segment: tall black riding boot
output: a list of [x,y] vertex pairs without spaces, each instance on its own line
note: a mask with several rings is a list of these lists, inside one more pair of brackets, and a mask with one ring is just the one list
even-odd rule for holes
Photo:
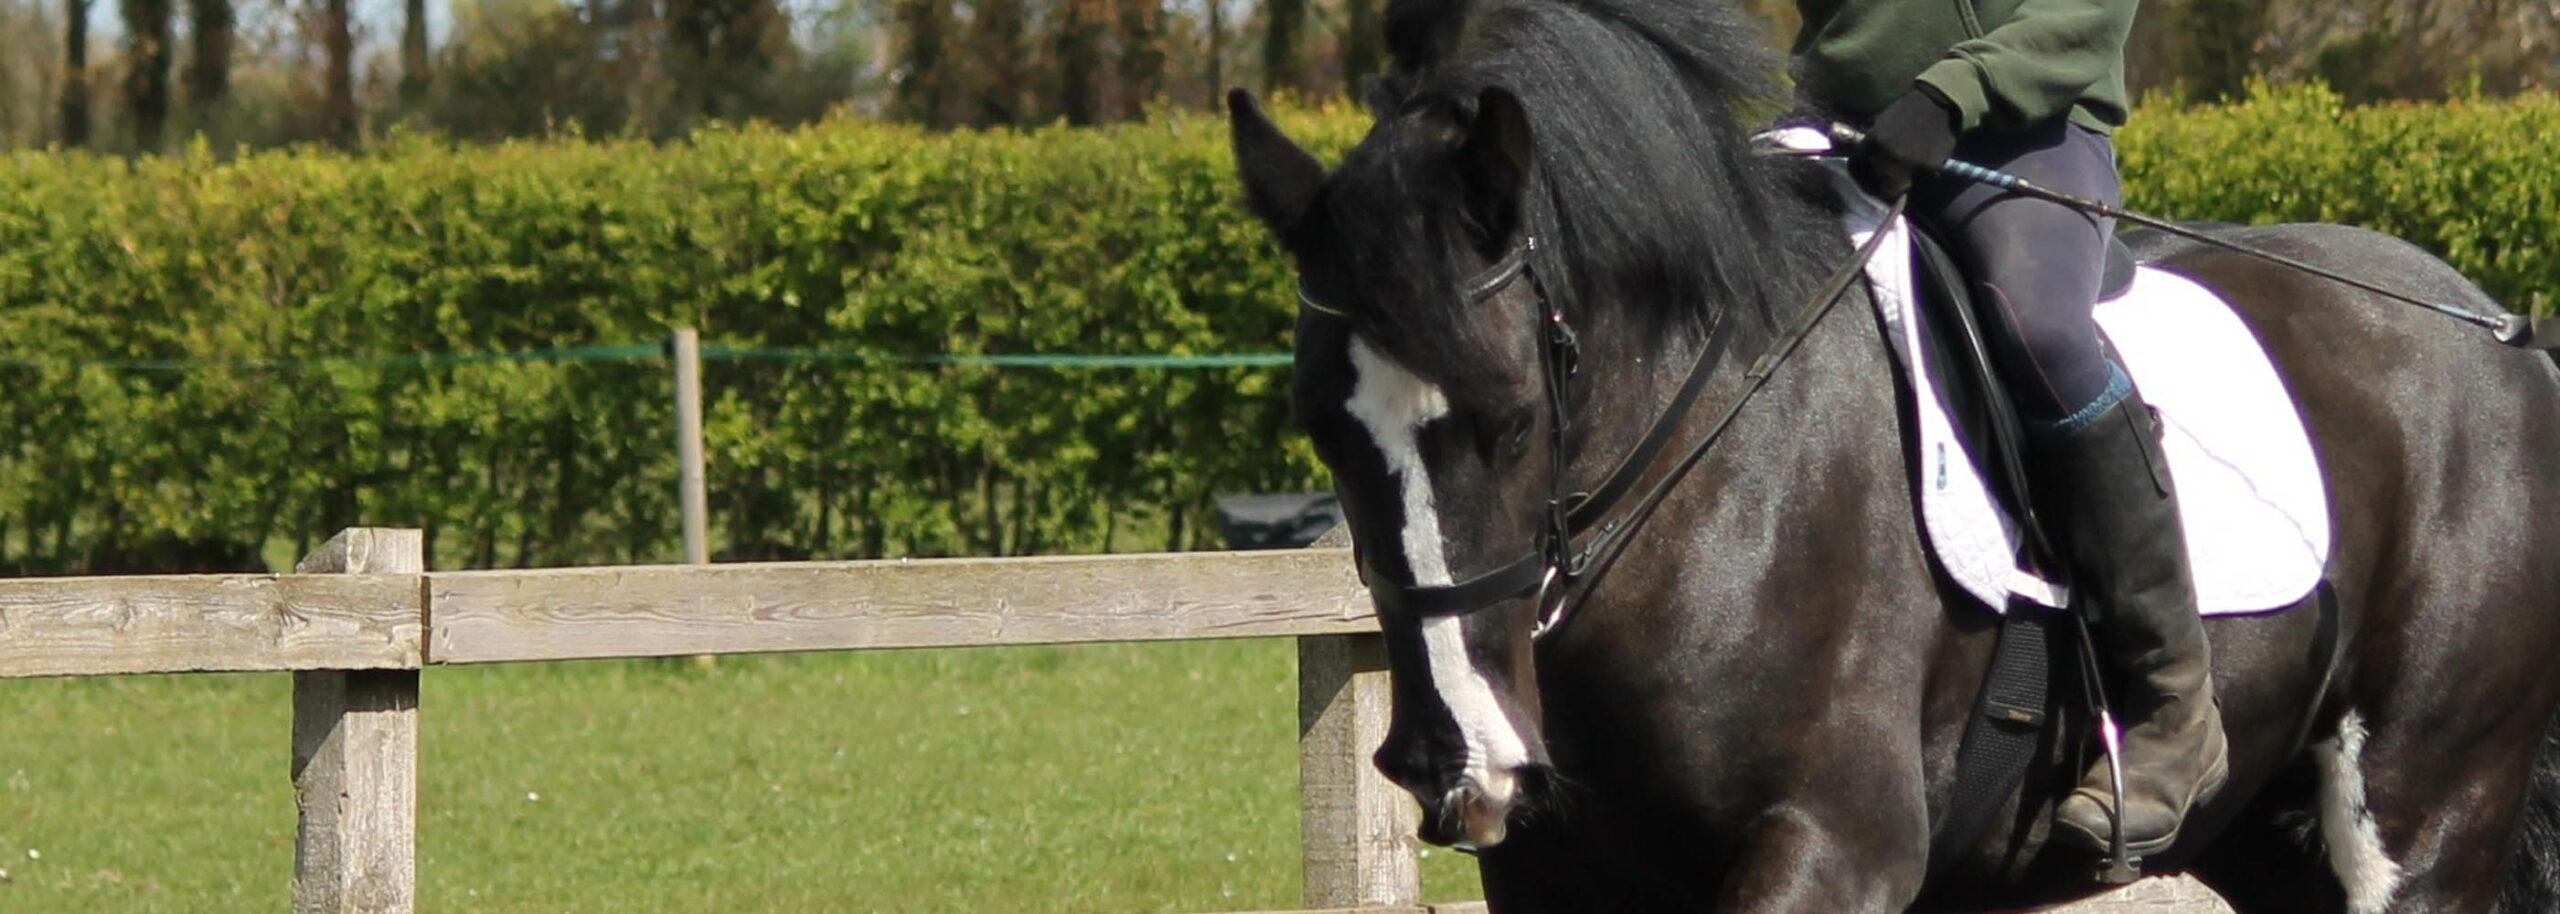
[[[2185,550],[2180,519],[2154,416],[2135,393],[2084,426],[2047,437],[2034,445],[2036,504],[2069,562],[2077,600],[2094,601],[2097,649],[2122,682],[2113,704],[2122,724],[2125,787],[2123,832],[2129,854],[2148,855],[2171,847],[2189,809],[2209,798],[2227,779],[2227,744],[2211,681],[2209,655]],[[2056,812],[2056,837],[2106,852],[2117,803],[2103,756]]]

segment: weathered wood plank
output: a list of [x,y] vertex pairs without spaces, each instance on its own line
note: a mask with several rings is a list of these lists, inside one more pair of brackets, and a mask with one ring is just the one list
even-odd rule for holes
[[[1384,906],[1311,909],[1296,909],[1281,911],[1243,912],[1227,912],[1227,914],[1435,914],[1442,909],[1437,906],[1426,906],[1417,904],[1405,906]],[[1481,903],[1477,904],[1475,914],[1483,914]]]
[[[2146,879],[2104,895],[2048,910],[2047,914],[2230,914],[2231,908],[2210,890],[2190,877],[2179,876]],[[1336,909],[1320,912],[1286,912],[1290,914],[1464,914],[1486,914],[1488,908],[1481,900],[1427,905]]]
[[[299,810],[292,908],[298,914],[404,914],[415,910],[415,829],[419,670],[308,671],[295,673],[292,770]],[[409,581],[412,604],[424,562],[421,531],[360,528],[340,532],[300,566],[305,573],[345,572],[350,578],[383,577]]]
[[1290,550],[1257,553],[628,567],[441,573],[430,576],[431,664],[805,650],[968,646],[1360,633],[1376,630],[1367,599],[1344,550]]
[[1421,903],[1420,876],[1417,860],[1419,811],[1415,802],[1378,773],[1370,756],[1383,741],[1389,718],[1390,693],[1382,640],[1374,635],[1305,637],[1298,640],[1303,899],[1310,906],[1369,905],[1411,906]]
[[[1228,912],[1228,914],[1436,914],[1447,909],[1440,906],[1417,905],[1327,908],[1319,909],[1296,909],[1281,911],[1243,912]],[[1474,914],[1484,914],[1481,903],[1471,903],[1475,905]]]
[[21,579],[0,581],[0,677],[203,671],[411,668],[420,665],[422,638],[422,579],[415,574],[360,576],[207,575]]
[[2189,876],[2144,879],[2104,895],[2051,910],[2048,914],[2230,914],[2231,908],[2209,889]]

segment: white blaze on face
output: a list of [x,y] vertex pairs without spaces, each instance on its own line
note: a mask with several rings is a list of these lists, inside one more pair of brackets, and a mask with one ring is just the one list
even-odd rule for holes
[[[1399,541],[1416,585],[1431,586],[1452,584],[1430,481],[1420,452],[1420,427],[1450,411],[1444,393],[1355,337],[1348,350],[1357,379],[1346,409],[1372,436],[1399,488],[1404,524]],[[1508,804],[1516,787],[1511,772],[1528,761],[1525,744],[1496,699],[1490,684],[1468,659],[1459,617],[1426,618],[1421,624],[1430,676],[1434,686],[1460,730],[1466,753],[1464,772],[1498,804]]]

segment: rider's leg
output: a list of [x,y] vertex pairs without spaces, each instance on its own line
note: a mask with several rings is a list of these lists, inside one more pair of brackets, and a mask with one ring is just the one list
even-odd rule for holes
[[[2187,810],[2217,789],[2227,774],[2226,745],[2209,675],[2209,656],[2184,549],[2183,533],[2156,421],[2101,341],[2091,315],[2101,278],[2107,222],[2051,203],[1939,177],[1914,190],[1913,209],[1938,225],[1976,280],[1996,362],[2030,428],[2031,483],[2036,507],[2070,563],[2076,598],[2091,604],[2101,650],[2123,682],[2114,694],[2125,728],[2124,834],[2132,854],[2156,853],[2172,844]],[[2119,195],[2111,147],[2103,136],[2057,122],[2039,130],[1971,141],[1958,154],[2072,194],[2114,201]],[[2103,850],[2117,805],[2102,759],[2057,812],[2057,835]]]

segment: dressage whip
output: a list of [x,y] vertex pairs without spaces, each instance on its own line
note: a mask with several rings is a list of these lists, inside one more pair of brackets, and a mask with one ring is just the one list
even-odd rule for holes
[[[2489,315],[2442,303],[2425,300],[2277,253],[2213,237],[2207,233],[2105,203],[2046,188],[2009,173],[1950,158],[1935,169],[1960,178],[2032,196],[2095,215],[2121,220],[2314,275],[2487,329],[2501,343],[2520,349],[2560,350],[2560,322],[2517,314]],[[1835,122],[1824,130],[1834,142],[1850,148],[1863,145],[1867,138],[1861,130]]]

